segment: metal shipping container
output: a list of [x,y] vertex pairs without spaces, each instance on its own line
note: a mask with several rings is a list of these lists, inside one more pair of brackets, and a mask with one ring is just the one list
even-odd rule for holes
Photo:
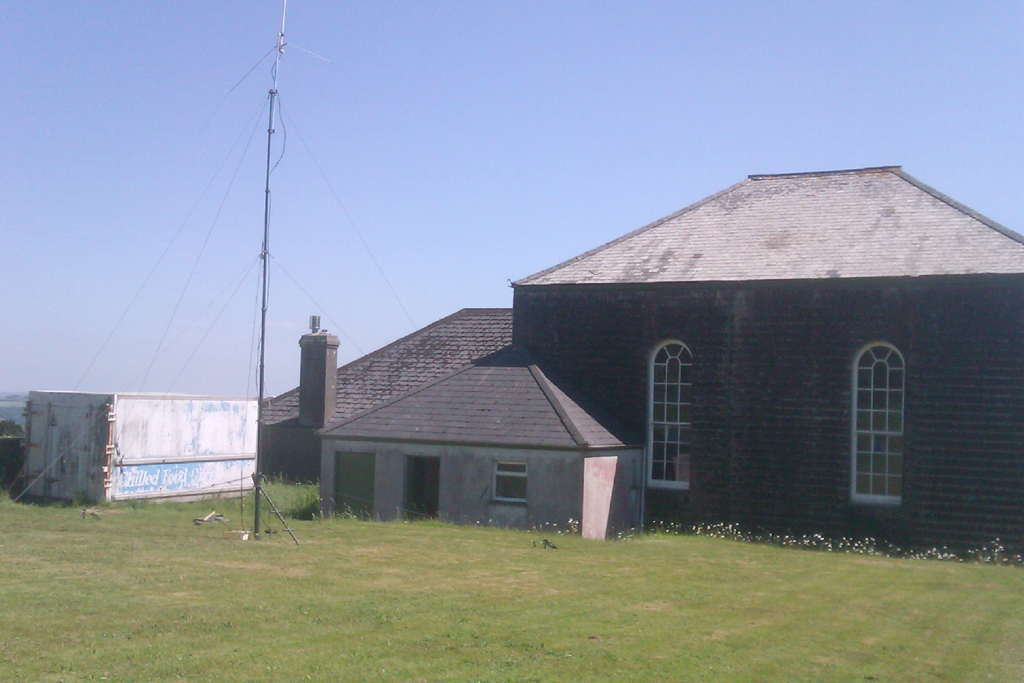
[[28,494],[53,498],[101,500],[188,498],[251,491],[255,460],[257,425],[257,400],[248,398],[124,393],[110,394],[34,391],[29,396],[26,425],[28,449],[23,481],[33,482]]

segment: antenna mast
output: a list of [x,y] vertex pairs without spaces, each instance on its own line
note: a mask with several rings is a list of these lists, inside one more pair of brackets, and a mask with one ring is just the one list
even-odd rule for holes
[[268,300],[268,266],[271,194],[270,185],[272,138],[274,132],[275,105],[277,100],[278,70],[280,59],[284,49],[285,23],[287,0],[283,0],[282,18],[275,61],[272,71],[273,77],[273,86],[269,91],[269,112],[265,196],[264,231],[261,255],[262,267],[262,294],[261,323],[259,344],[257,441],[254,480],[255,505],[254,522],[254,537],[259,540],[261,533],[261,506],[262,486],[261,453],[264,435],[264,394],[266,327]]

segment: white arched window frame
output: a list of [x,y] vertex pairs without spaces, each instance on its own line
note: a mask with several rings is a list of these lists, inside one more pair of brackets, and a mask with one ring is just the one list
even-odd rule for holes
[[686,345],[676,339],[659,343],[650,356],[648,389],[647,480],[650,487],[681,489],[689,489],[691,462],[693,385],[692,381],[693,359],[692,354]]
[[896,505],[901,503],[903,486],[905,363],[902,355],[896,347],[886,342],[874,342],[864,347],[855,357],[852,370],[851,471],[851,500],[860,502]]

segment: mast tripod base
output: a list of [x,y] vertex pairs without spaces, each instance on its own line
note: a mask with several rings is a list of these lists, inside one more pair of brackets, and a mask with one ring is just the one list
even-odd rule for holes
[[254,474],[255,488],[255,506],[256,508],[254,530],[254,538],[260,540],[260,526],[261,522],[260,511],[260,502],[261,496],[266,499],[271,508],[280,521],[284,530],[288,532],[295,544],[299,545],[297,538],[280,511],[262,486],[259,480],[259,475]]

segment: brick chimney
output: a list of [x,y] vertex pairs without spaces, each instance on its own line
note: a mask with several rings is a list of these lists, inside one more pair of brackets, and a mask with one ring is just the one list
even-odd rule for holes
[[301,358],[299,396],[299,424],[319,428],[331,420],[335,413],[337,374],[337,350],[340,342],[337,337],[319,329],[319,316],[310,316],[310,333],[304,335],[300,338]]

